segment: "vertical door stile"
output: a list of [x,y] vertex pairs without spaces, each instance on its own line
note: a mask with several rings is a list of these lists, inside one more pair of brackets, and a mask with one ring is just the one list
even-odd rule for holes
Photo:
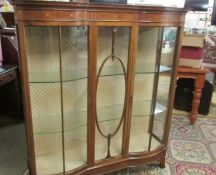
[[61,100],[61,114],[62,130],[62,148],[63,164],[63,172],[65,175],[65,148],[64,133],[64,109],[63,104],[64,106],[63,101],[63,82],[62,67],[62,46],[61,27],[58,27],[58,33],[59,49],[59,61],[60,67],[59,65],[60,69],[60,84]]
[[96,70],[97,46],[97,28],[96,23],[91,23],[90,27],[89,25],[88,40],[88,87],[88,117],[87,121],[88,125],[87,142],[87,162],[89,166],[92,166],[94,164],[95,160],[95,135],[96,109]]
[[[150,133],[149,142],[148,151],[152,150],[151,149],[151,145],[153,133],[154,120],[155,114],[156,101],[157,97],[158,85],[160,70],[161,51],[162,51],[163,34],[164,28],[160,28],[159,31],[158,36],[158,40],[156,54],[156,64],[155,68],[156,72],[154,76],[154,86],[152,96],[151,113],[150,121],[149,126],[149,135]],[[158,138],[157,139],[158,141]]]
[[135,72],[136,59],[137,51],[137,45],[138,43],[134,41],[138,41],[138,35],[139,27],[138,23],[133,23],[132,27],[131,27],[129,48],[128,59],[128,68],[127,79],[126,96],[125,101],[126,99],[126,107],[124,119],[123,133],[122,148],[122,153],[123,157],[127,157],[128,155],[129,149],[130,131],[131,119],[132,111],[133,93],[134,80]]
[[163,143],[167,145],[168,143],[168,138],[170,129],[171,117],[174,101],[175,91],[175,87],[177,79],[176,80],[177,75],[176,68],[178,66],[179,62],[181,46],[183,33],[184,26],[183,25],[180,27],[178,27],[177,32],[177,39],[175,47],[174,59],[173,64],[173,70],[174,70],[172,74],[170,89],[170,92],[172,92],[169,97],[169,106],[167,107],[168,109],[168,115],[166,115],[170,117],[166,117],[165,123],[166,123],[164,127]]
[[27,139],[28,149],[28,164],[30,171],[33,174],[31,175],[36,175],[36,168],[35,153],[34,140],[33,133],[32,114],[31,109],[30,92],[29,83],[28,72],[27,59],[26,46],[25,37],[26,39],[25,32],[25,27],[24,23],[20,21],[16,28],[17,28],[18,38],[19,45],[18,43],[19,51],[19,58],[20,64],[19,62],[20,70],[19,68],[21,76],[20,77],[21,81],[22,93],[23,105],[24,107],[23,108],[25,116],[24,115],[27,124],[25,126]]

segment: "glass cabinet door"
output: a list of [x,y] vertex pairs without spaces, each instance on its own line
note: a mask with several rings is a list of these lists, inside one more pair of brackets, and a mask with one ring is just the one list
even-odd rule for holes
[[129,49],[130,27],[104,27],[102,26],[98,27],[97,66],[97,80],[96,109],[97,113],[96,118],[96,126],[95,153],[95,159],[98,160],[112,157],[116,156],[121,155],[122,149],[123,124],[124,120],[125,110],[125,99],[126,89],[127,73],[128,55]]
[[[89,28],[85,26],[79,27],[44,27],[28,26],[26,29],[26,45],[31,108],[32,115],[33,133],[37,174],[61,174],[80,167],[86,164],[87,160],[87,120],[88,66],[88,32]],[[140,27],[138,35],[137,56],[134,60],[134,80],[130,135],[129,142],[129,152],[141,152],[153,150],[163,143],[163,138],[168,108],[173,70],[177,28],[165,27]],[[127,26],[99,26],[97,39],[96,78],[96,119],[95,123],[96,127],[95,134],[95,161],[122,155],[123,130],[124,120],[127,115],[126,110],[127,103],[126,98],[129,85],[127,83],[128,77],[128,73],[132,65],[128,65],[128,57],[129,53],[131,28]]]
[[165,124],[168,111],[168,104],[169,104],[171,88],[173,87],[171,84],[174,66],[174,61],[176,46],[177,31],[177,27],[164,27],[163,32],[163,37],[162,48],[160,58],[160,69],[161,67],[158,77],[158,86],[157,90],[156,103],[160,104],[164,107],[165,111],[161,112],[154,116],[153,135],[153,137],[157,138],[158,141],[163,142],[163,138],[164,130],[166,126]]
[[37,174],[56,174],[71,170],[86,164],[87,156],[87,80],[88,76],[87,72],[88,58],[87,35],[88,31],[88,27],[34,27],[26,27],[26,43],[28,70],[30,93],[30,98],[32,114],[33,132]]
[[[140,152],[149,151],[154,149],[161,145],[162,141],[161,134],[163,137],[164,121],[167,115],[167,105],[169,94],[170,83],[170,79],[172,74],[173,61],[169,59],[169,64],[165,63],[163,56],[163,39],[164,31],[167,31],[162,27],[140,27],[138,35],[137,56],[135,63],[134,88],[133,86],[134,91],[133,98],[132,107],[131,126],[130,135],[129,152]],[[164,86],[167,85],[166,89]]]
[[[130,137],[129,152],[139,152],[148,151],[149,147],[150,135],[150,122],[153,115],[152,112],[152,107],[154,103],[153,96],[155,92],[154,88],[155,84],[155,75],[157,68],[158,61],[157,58],[157,49],[160,43],[158,42],[161,34],[161,28],[157,27],[140,27],[139,30],[138,36],[137,55],[135,67],[134,85],[134,89],[131,122],[131,130]],[[156,146],[160,144],[156,140],[152,140]],[[159,108],[161,106],[156,106]]]

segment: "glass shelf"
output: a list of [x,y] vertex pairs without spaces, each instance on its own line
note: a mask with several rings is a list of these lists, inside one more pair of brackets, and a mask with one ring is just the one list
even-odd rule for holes
[[[87,121],[85,120],[82,121],[82,117],[84,120],[87,115],[87,113],[86,109],[85,109],[78,111],[73,111],[65,113],[64,116],[65,128],[64,132],[73,132],[73,131],[83,127],[87,127]],[[115,104],[117,105],[105,106],[101,107],[103,106],[97,108],[102,115],[98,117],[100,123],[111,121],[119,120],[121,118],[122,114],[123,104]],[[134,104],[134,109],[132,113],[132,117],[137,117],[150,116],[151,106],[151,101],[134,101],[135,105]],[[62,132],[61,128],[57,129],[52,129],[44,131],[35,131],[34,134],[35,135],[51,134],[60,133]],[[162,105],[158,103],[156,103],[155,113],[154,114],[156,115],[165,111],[166,111],[166,108]],[[53,119],[52,120],[56,118],[60,118],[62,116],[58,115],[48,115],[46,116],[47,120]],[[74,123],[75,127],[73,128],[69,127],[72,123],[68,122],[70,118],[73,119],[73,123]],[[34,117],[34,123],[36,123],[35,118],[37,118],[38,117]],[[75,120],[74,119],[77,118],[78,122],[74,122]],[[68,127],[66,123],[71,123]],[[79,123],[83,123],[79,125],[76,124]],[[40,121],[40,118],[38,118],[38,121]],[[43,127],[46,128],[47,130],[47,127]]]
[[[133,104],[133,108],[132,117],[137,117],[148,116],[152,115],[150,114],[151,108],[151,101],[134,101]],[[166,111],[166,108],[162,105],[160,103],[156,103],[155,111],[154,114],[156,115],[165,111]]]
[[[60,82],[60,72],[53,72],[49,71],[51,72],[29,72],[29,82],[32,83],[56,83]],[[66,82],[75,81],[87,78],[87,68],[79,68],[81,69],[76,69],[68,71],[64,71],[62,72],[63,82]],[[106,68],[105,66],[102,72],[101,77],[108,76],[123,75],[122,67],[120,66],[107,66]],[[139,64],[137,68],[136,69],[136,74],[144,74],[155,73],[156,71],[155,64],[151,64],[147,63],[149,64]],[[161,65],[160,68],[160,72],[166,72],[171,71],[171,68],[166,66]]]
[[[85,110],[75,110],[77,111],[72,111],[64,113],[64,127],[65,127],[64,131],[65,133],[69,132],[73,132],[74,130],[78,130],[79,128],[86,127],[87,125],[87,119],[86,121],[87,111]],[[34,135],[53,134],[60,133],[62,132],[62,128],[57,126],[53,128],[49,125],[50,126],[43,126],[43,124],[45,124],[52,120],[52,123],[56,123],[53,121],[61,122],[61,114],[57,115],[52,114],[44,116],[42,120],[40,116],[34,116],[33,120],[35,126],[37,122],[39,125],[39,126],[37,125],[34,130]],[[71,125],[76,127],[71,128]],[[47,120],[45,123],[44,120]],[[42,123],[39,121],[43,121]],[[79,125],[76,124],[79,123]],[[47,119],[44,119],[45,118]]]
[[[32,83],[59,83],[60,81],[60,72],[58,71],[53,71],[48,72],[29,72],[29,82]],[[79,80],[87,78],[87,68],[79,68],[81,69],[77,69],[65,71],[63,69],[62,74],[63,82],[66,82]]]
[[[136,74],[142,74],[146,73],[144,74],[152,73],[156,73],[157,71],[155,67],[155,64],[149,63],[145,64],[137,64],[136,67]],[[172,70],[171,68],[163,65],[160,65],[160,70],[161,74],[163,72],[167,72]]]

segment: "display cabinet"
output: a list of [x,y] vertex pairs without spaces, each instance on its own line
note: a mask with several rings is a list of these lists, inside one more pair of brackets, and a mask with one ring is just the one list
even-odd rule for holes
[[159,162],[161,167],[165,167],[165,159],[171,116],[176,78],[176,66],[178,62],[180,44],[186,9],[121,5],[108,5],[89,3],[24,1],[15,1],[14,4],[19,43],[21,74],[28,146],[29,168],[32,175],[72,174],[104,174],[128,167],[141,166],[153,162]]

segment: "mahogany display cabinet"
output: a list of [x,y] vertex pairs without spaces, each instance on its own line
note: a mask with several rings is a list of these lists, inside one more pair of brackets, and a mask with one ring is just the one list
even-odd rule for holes
[[179,51],[186,9],[123,5],[65,2],[31,1],[14,1],[17,31],[19,43],[21,75],[28,146],[29,170],[32,175],[75,174],[86,174],[91,175],[108,173],[129,167],[141,166],[157,161],[161,167],[165,167],[165,158],[171,118],[176,79],[176,67],[178,63]]

